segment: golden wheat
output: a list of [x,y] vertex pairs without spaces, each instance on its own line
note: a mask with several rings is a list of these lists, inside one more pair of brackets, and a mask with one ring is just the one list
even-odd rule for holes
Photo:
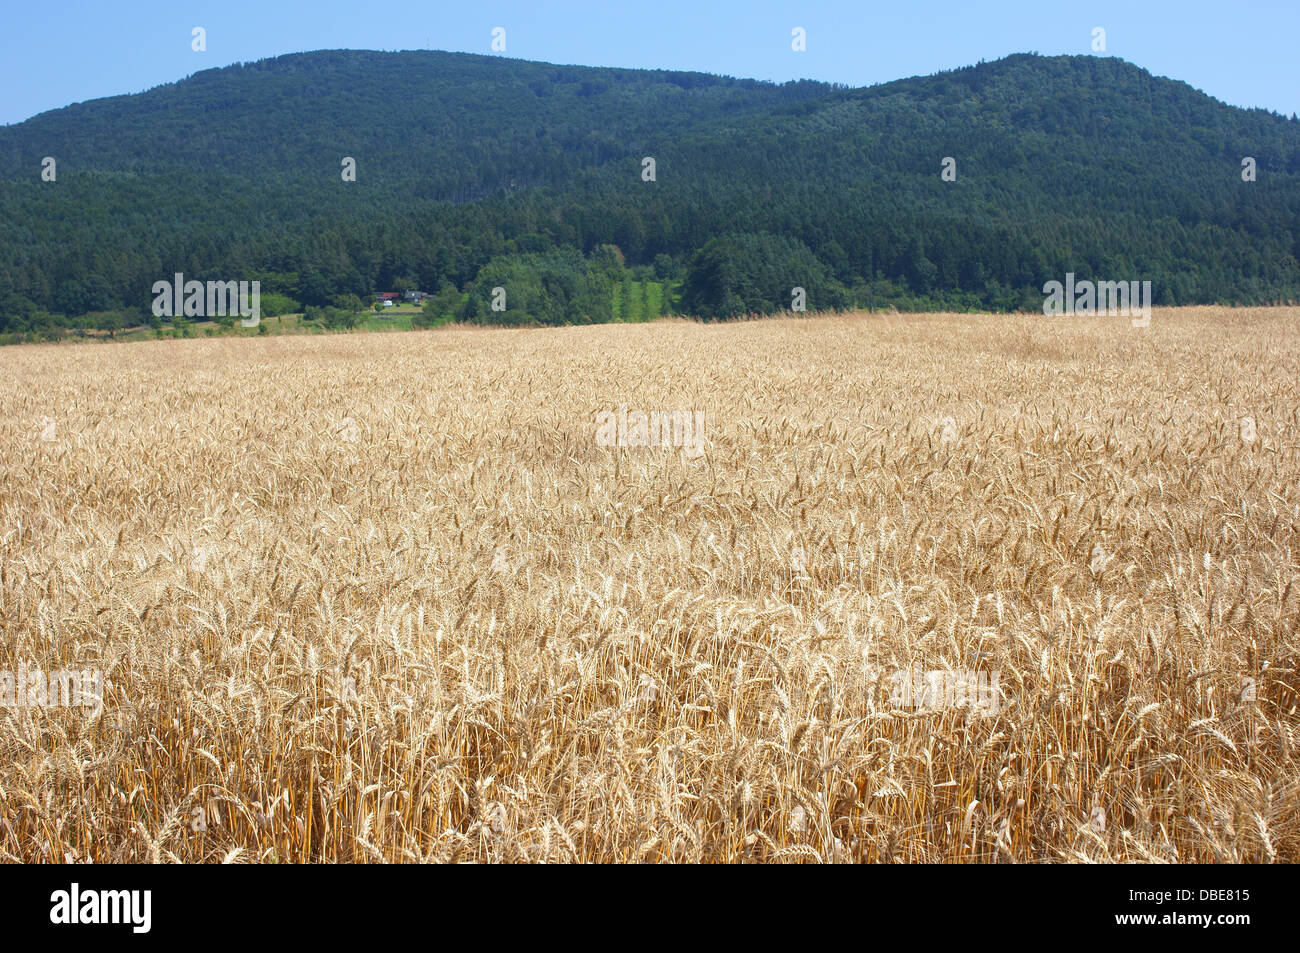
[[[1,349],[0,669],[101,669],[103,710],[36,705],[0,707],[0,857],[13,861],[916,861],[1294,862],[1300,854],[1299,761],[1300,309],[1157,309],[1148,329],[1119,318],[935,315],[587,327],[20,347]],[[1003,700],[995,712],[902,705],[872,673],[912,670],[996,672]],[[596,414],[622,408],[704,411],[706,451],[596,445]]]

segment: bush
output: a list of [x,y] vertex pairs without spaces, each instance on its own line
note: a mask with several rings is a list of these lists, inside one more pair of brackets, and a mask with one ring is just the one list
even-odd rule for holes
[[[612,285],[607,273],[615,259],[613,246],[603,246],[591,264],[574,248],[555,249],[541,254],[513,255],[497,257],[478,271],[463,312],[466,319],[483,323],[514,325],[530,324],[551,325],[609,322],[614,319],[611,298]],[[492,311],[496,287],[505,289],[506,311]]]
[[438,293],[425,300],[420,313],[412,318],[412,327],[421,329],[451,322],[463,311],[463,294],[449,283],[444,285]]
[[260,313],[262,317],[276,317],[284,315],[302,312],[302,306],[296,301],[285,295],[274,293],[262,293],[260,300]]
[[693,257],[682,290],[682,309],[688,314],[706,318],[732,318],[747,314],[770,314],[791,309],[793,288],[800,287],[805,290],[807,311],[839,310],[849,305],[848,293],[807,246],[795,239],[764,233],[747,233],[709,240]]

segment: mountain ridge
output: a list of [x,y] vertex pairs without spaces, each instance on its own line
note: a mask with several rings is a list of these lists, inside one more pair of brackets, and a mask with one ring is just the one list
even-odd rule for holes
[[[1159,304],[1259,301],[1300,296],[1297,276],[1285,262],[1300,253],[1300,123],[1267,110],[1229,106],[1188,85],[1111,57],[1021,55],[861,88],[805,80],[780,83],[678,71],[570,66],[463,53],[346,51],[296,53],[209,70],[143,92],[86,101],[0,128],[0,313],[139,307],[149,278],[174,271],[224,277],[263,274],[273,290],[305,304],[326,304],[341,294],[367,295],[402,280],[433,288],[445,283],[467,290],[492,260],[570,246],[587,255],[599,246],[616,245],[629,263],[682,283],[705,244],[749,235],[781,235],[824,267],[830,291],[812,306],[905,302],[924,307],[1032,307],[1042,283],[1065,274],[1153,278]],[[56,182],[39,181],[40,161],[49,154],[58,162]],[[339,168],[345,155],[357,163],[357,182],[342,183]],[[777,307],[783,294],[765,287],[747,297]],[[1247,155],[1257,162],[1258,180],[1243,183],[1240,164]],[[956,182],[939,178],[943,158],[955,158]],[[656,159],[656,181],[640,178],[645,156]]]

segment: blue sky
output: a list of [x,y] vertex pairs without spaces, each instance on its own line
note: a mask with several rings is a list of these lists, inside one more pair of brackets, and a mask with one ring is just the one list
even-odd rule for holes
[[[1144,0],[1077,2],[1073,0],[936,0],[767,2],[763,0],[625,0],[438,3],[427,0],[218,0],[212,3],[171,0],[70,0],[60,3],[7,3],[0,24],[0,123],[15,123],[45,110],[104,96],[140,91],[212,67],[312,49],[436,49],[489,53],[493,27],[504,27],[510,57],[561,63],[696,70],[777,81],[802,77],[862,86],[1025,52],[1091,54],[1092,28],[1105,28],[1107,51],[1162,75],[1180,79],[1230,104],[1300,113],[1300,72],[1295,65],[1300,34],[1300,0]],[[207,31],[207,52],[191,50],[191,29],[199,25]],[[791,29],[806,29],[807,52],[791,51]]]

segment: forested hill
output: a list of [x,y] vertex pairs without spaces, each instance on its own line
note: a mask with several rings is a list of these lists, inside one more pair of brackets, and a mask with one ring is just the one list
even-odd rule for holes
[[[102,309],[148,309],[152,283],[182,271],[188,278],[261,279],[263,288],[309,306],[401,287],[469,291],[471,320],[552,321],[608,319],[605,285],[626,269],[678,289],[680,310],[712,318],[789,307],[792,286],[807,288],[809,310],[859,304],[973,308],[1041,307],[1043,282],[1065,276],[1152,280],[1157,303],[1256,302],[1300,297],[1300,122],[1260,110],[1240,110],[1115,58],[1021,56],[858,90],[805,81],[780,85],[690,73],[576,67],[440,52],[323,51],[210,70],[147,92],[78,104],[0,129],[0,332]],[[483,308],[490,279],[532,289],[504,315]],[[356,182],[341,179],[343,157],[356,159]],[[42,159],[56,159],[56,180],[42,182]],[[1242,181],[1244,157],[1256,160],[1257,180]],[[955,182],[940,178],[944,157],[955,159]],[[655,158],[655,181],[643,180],[643,158]]]

